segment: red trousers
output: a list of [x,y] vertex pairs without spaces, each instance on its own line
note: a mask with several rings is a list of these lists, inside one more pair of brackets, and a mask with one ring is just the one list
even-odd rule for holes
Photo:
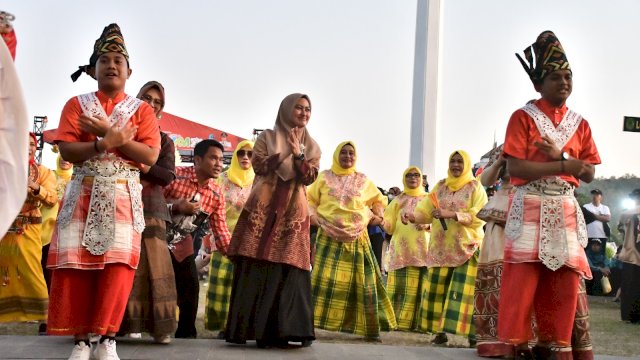
[[52,273],[47,330],[49,335],[69,335],[93,333],[101,335],[118,331],[123,318],[130,292],[132,288],[135,270],[125,264],[108,264],[101,270],[55,269]]
[[539,262],[527,263],[504,263],[498,319],[498,337],[504,342],[514,344],[524,344],[533,338],[531,322],[534,309],[538,328],[538,343],[543,344],[550,344],[555,347],[571,347],[571,338],[576,310],[579,282],[579,274],[565,266],[555,271],[549,269]]

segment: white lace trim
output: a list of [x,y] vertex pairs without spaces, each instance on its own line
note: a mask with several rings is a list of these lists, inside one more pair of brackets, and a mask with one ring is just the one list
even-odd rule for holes
[[519,238],[522,233],[524,213],[524,197],[528,194],[536,195],[541,197],[540,218],[540,235],[539,258],[545,266],[552,270],[558,270],[569,258],[569,252],[566,235],[563,197],[570,195],[576,208],[576,217],[577,237],[581,246],[586,247],[587,241],[586,224],[578,203],[573,194],[574,187],[567,182],[557,177],[552,177],[535,180],[525,185],[516,187],[515,193],[507,219],[505,230],[506,238],[513,241]]
[[554,141],[558,148],[562,149],[574,134],[582,120],[582,116],[572,110],[568,110],[558,126],[556,127],[548,116],[541,111],[535,104],[531,103],[526,105],[522,108],[534,121],[538,130],[541,135],[548,135]]
[[85,115],[93,117],[99,116],[107,120],[112,125],[116,124],[117,129],[123,128],[133,115],[138,109],[142,102],[142,101],[134,97],[127,95],[124,100],[118,103],[113,110],[110,116],[107,116],[105,111],[95,93],[89,93],[77,96],[81,107]]
[[142,233],[145,226],[141,193],[143,187],[139,182],[139,170],[132,167],[122,159],[112,154],[104,154],[98,157],[85,161],[82,165],[74,167],[74,174],[67,191],[67,196],[58,217],[58,223],[60,227],[65,227],[70,224],[81,192],[83,179],[87,176],[94,177],[89,207],[82,240],[82,244],[92,255],[102,255],[112,246],[115,236],[116,192],[118,180],[126,180],[131,200],[133,220],[133,228],[137,233]]

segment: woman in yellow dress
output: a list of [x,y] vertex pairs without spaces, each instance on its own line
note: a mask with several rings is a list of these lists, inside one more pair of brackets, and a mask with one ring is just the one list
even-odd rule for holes
[[475,332],[473,327],[474,289],[477,267],[478,251],[484,235],[483,228],[484,222],[475,216],[487,202],[487,195],[481,184],[472,174],[470,157],[465,151],[457,150],[450,155],[448,177],[438,182],[430,194],[417,205],[412,220],[419,224],[432,224],[431,235],[427,256],[428,276],[423,292],[423,299],[420,311],[420,331],[437,334],[433,341],[436,345],[448,342],[446,332],[468,337],[471,345],[475,345]]
[[312,293],[315,304],[314,313],[314,324],[316,328],[364,335],[369,340],[379,340],[379,330],[391,330],[397,326],[392,306],[382,282],[380,270],[372,251],[367,231],[367,224],[377,225],[383,222],[383,213],[387,200],[367,176],[356,171],[356,150],[353,142],[347,141],[338,145],[333,156],[333,164],[331,168],[320,173],[317,179],[308,189],[308,195],[311,223],[319,227],[316,243],[316,250],[312,276]]
[[[233,233],[239,217],[251,191],[255,173],[252,166],[253,142],[246,140],[239,143],[234,151],[229,169],[218,178],[218,182],[224,193],[226,212],[226,221],[229,232]],[[214,331],[219,330],[218,339],[224,339],[224,333],[229,308],[233,278],[233,263],[225,256],[214,250],[211,260],[205,319],[205,328]]]
[[418,202],[425,197],[426,193],[422,184],[422,174],[419,168],[415,166],[411,166],[404,171],[403,176],[404,191],[394,199],[385,210],[383,223],[385,231],[392,236],[387,253],[385,262],[388,270],[387,291],[393,305],[398,325],[398,330],[412,331],[417,329],[419,320],[417,316],[422,298],[422,285],[426,282],[427,270],[427,255],[429,238],[428,225],[416,224],[405,224],[407,214],[412,214]]
[[34,157],[36,150],[36,136],[30,132],[29,147],[29,171],[28,188],[24,190],[26,194],[26,199],[20,212],[8,231],[0,241],[0,323],[5,322],[43,321],[47,320],[48,293],[41,264],[42,250],[41,232],[42,228],[42,216],[40,210],[42,203],[51,206],[58,201],[55,186],[55,176],[51,170],[35,163]]

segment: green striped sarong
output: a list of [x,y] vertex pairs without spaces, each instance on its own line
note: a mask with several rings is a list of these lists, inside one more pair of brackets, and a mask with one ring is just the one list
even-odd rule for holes
[[422,290],[427,277],[427,267],[416,267],[411,266],[389,272],[387,280],[387,290],[389,297],[392,302],[398,325],[398,330],[407,331],[412,331],[417,330],[419,322],[419,311],[422,301]]
[[205,315],[205,328],[212,331],[225,329],[230,302],[233,279],[233,275],[234,267],[232,262],[226,257],[215,251],[212,255],[209,274],[209,281],[207,293],[207,297]]
[[427,279],[423,287],[422,302],[419,313],[420,318],[419,331],[434,333],[446,332],[467,337],[476,333],[473,322],[475,280],[477,271],[477,251],[469,260],[462,265],[454,268],[444,267],[428,268]]
[[317,236],[315,259],[312,274],[312,293],[314,301],[314,324],[316,328],[362,335],[368,338],[374,338],[379,336],[380,330],[388,331],[397,328],[395,316],[391,302],[383,285],[380,271],[372,251],[367,232],[363,232],[360,238],[352,242],[345,243],[332,240],[320,229]]

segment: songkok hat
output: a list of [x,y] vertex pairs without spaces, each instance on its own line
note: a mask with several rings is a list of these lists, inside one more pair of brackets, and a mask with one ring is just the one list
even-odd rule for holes
[[117,24],[113,23],[105,27],[100,37],[95,42],[93,52],[90,58],[88,65],[79,66],[77,71],[74,72],[71,76],[72,81],[75,82],[83,72],[90,74],[88,71],[93,68],[95,68],[98,58],[103,54],[110,52],[117,52],[123,54],[128,63],[129,57],[120,28]]
[[538,37],[535,43],[525,49],[524,54],[526,61],[518,54],[516,55],[525,70],[534,84],[540,83],[550,73],[557,70],[571,70],[570,65],[568,61],[564,50],[558,39],[553,32],[548,30],[541,33]]

